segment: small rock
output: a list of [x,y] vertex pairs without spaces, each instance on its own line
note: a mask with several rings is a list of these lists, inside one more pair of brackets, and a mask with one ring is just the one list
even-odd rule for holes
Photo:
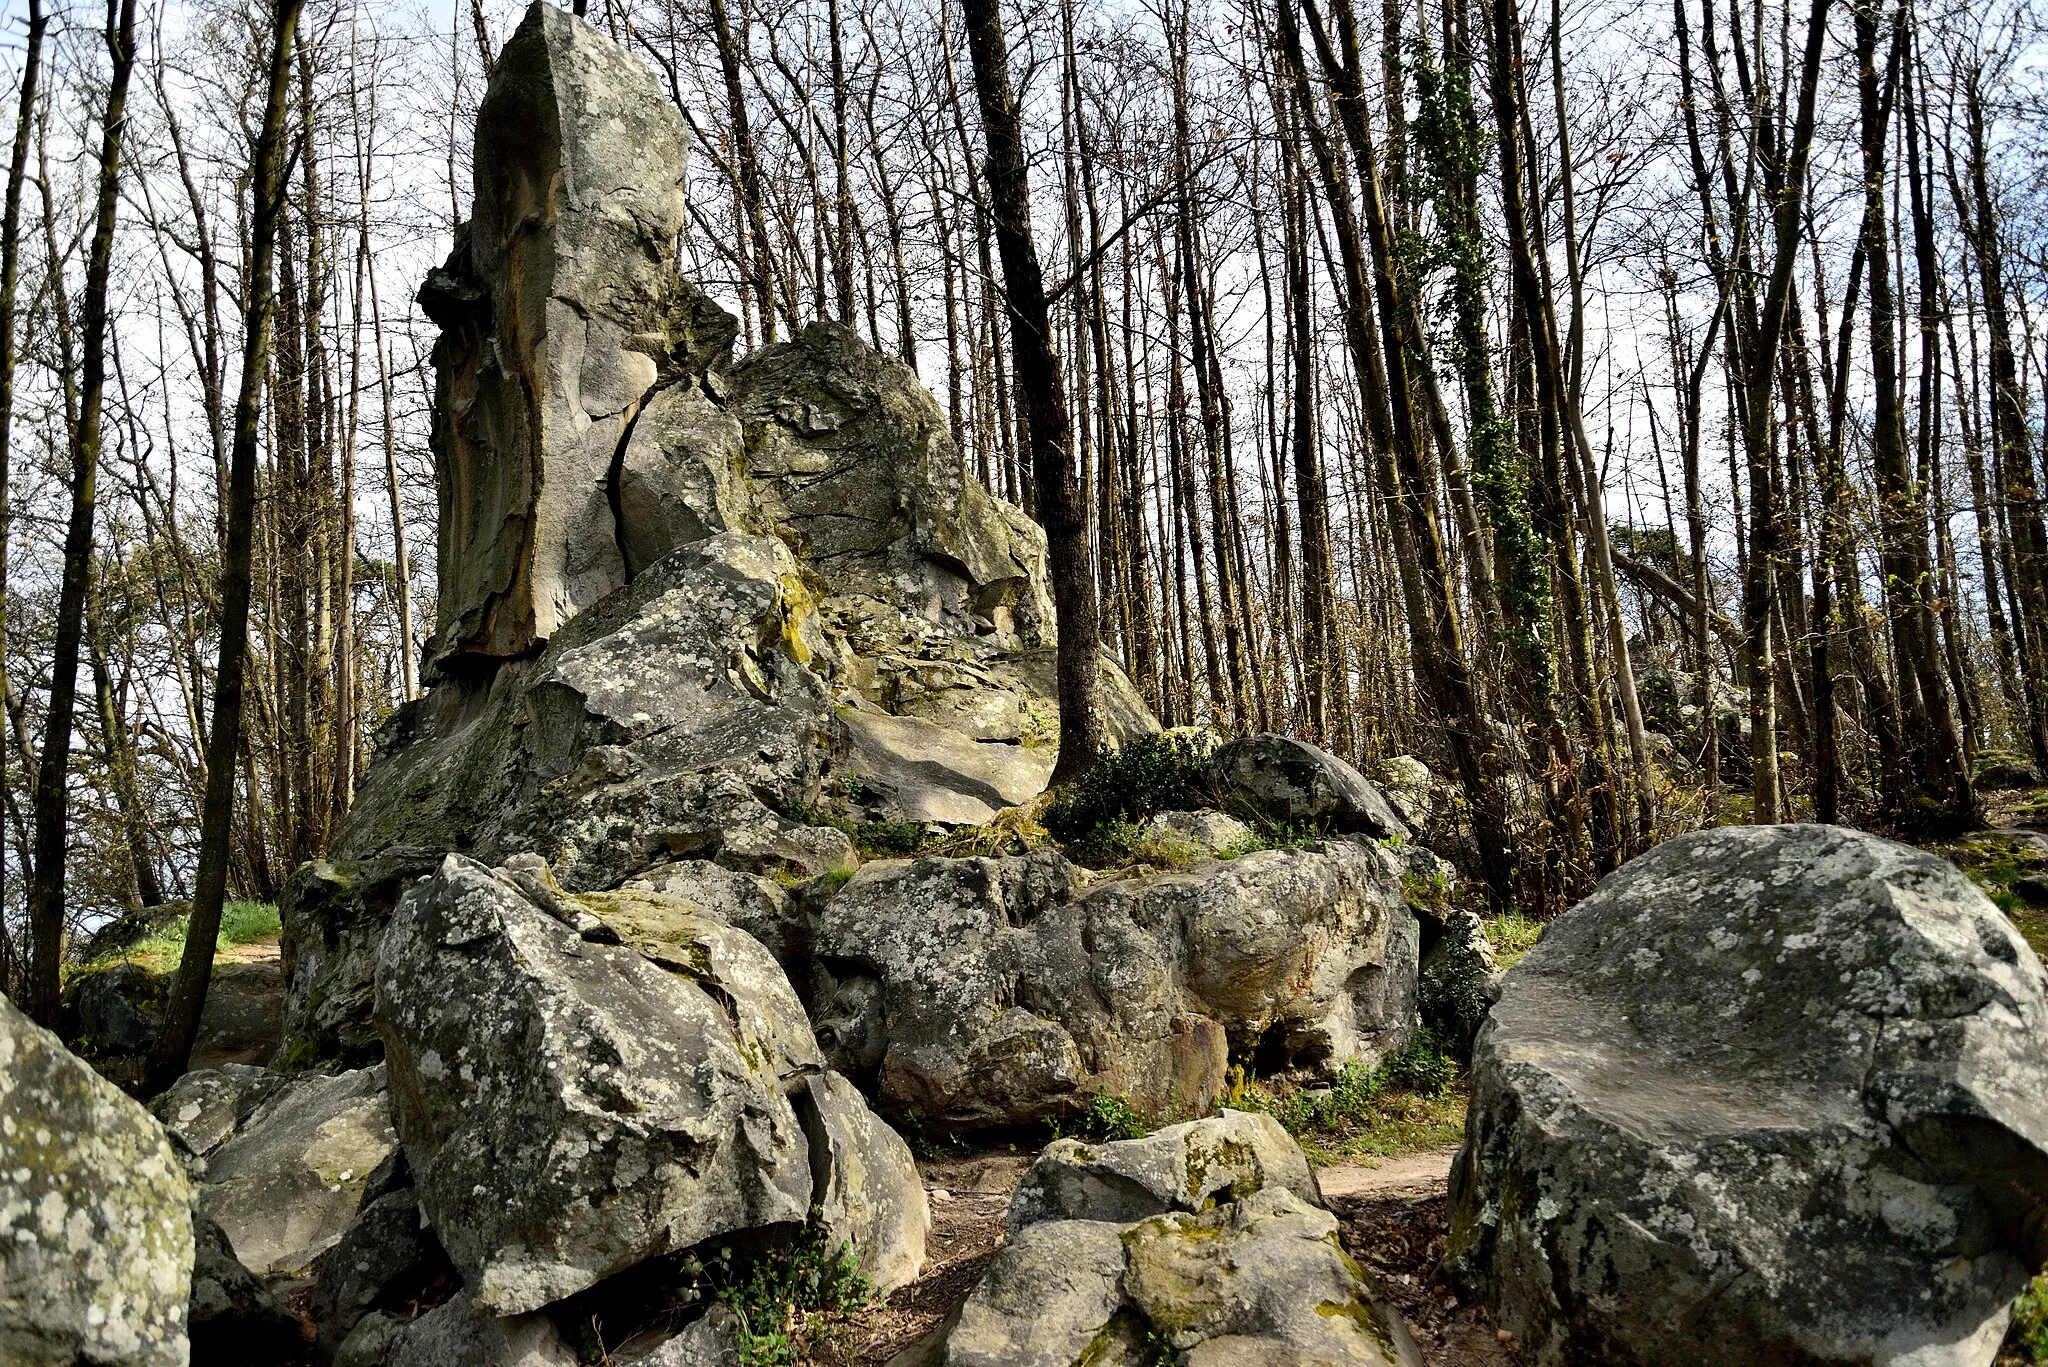
[[1251,813],[1275,825],[1323,832],[1364,834],[1377,839],[1410,835],[1407,827],[1380,792],[1346,761],[1304,741],[1272,733],[1259,733],[1223,745],[1209,762],[1213,781],[1232,809]]

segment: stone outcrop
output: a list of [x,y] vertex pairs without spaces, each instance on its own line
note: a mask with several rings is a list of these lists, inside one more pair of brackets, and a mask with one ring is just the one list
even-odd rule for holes
[[520,888],[473,861],[450,855],[436,876],[403,898],[386,938],[378,972],[377,1017],[386,1035],[397,1119],[424,1212],[479,1305],[494,1315],[516,1315],[548,1305],[640,1261],[737,1230],[806,1218],[812,1179],[801,1125],[781,1088],[789,1065],[766,1037],[743,1030],[753,1011],[729,1018],[722,1000],[730,991],[707,962],[660,967],[630,947],[591,943],[531,902]]
[[664,365],[673,368],[685,290],[673,261],[673,240],[685,222],[686,124],[645,65],[564,11],[536,5],[500,53],[477,122],[474,214],[447,265],[430,277],[420,300],[444,331],[435,353],[437,384],[433,441],[440,494],[438,620],[432,656],[518,656],[627,580],[610,501],[613,465]]
[[1474,1050],[1468,1135],[1453,1174],[1450,1266],[1520,1340],[1532,1367],[1603,1361],[1714,1367],[1759,1363],[1982,1367],[1992,1361],[2015,1295],[2048,1253],[2048,976],[2004,916],[1951,865],[1917,850],[1842,828],[1796,825],[1712,830],[1672,839],[1608,878],[1510,971]]
[[880,861],[865,865],[818,914],[810,945],[821,970],[812,1005],[831,1062],[857,1074],[875,1069],[884,1103],[949,1129],[1025,1123],[1064,1112],[1092,1093],[1117,1095],[1162,1119],[1202,1114],[1214,1103],[1231,1056],[1257,1060],[1266,1070],[1333,1071],[1352,1058],[1376,1059],[1405,1043],[1413,1020],[1418,928],[1402,897],[1398,863],[1387,851],[1348,840],[1265,852],[1165,875],[1085,886],[1083,873],[1052,850],[1002,858]]
[[408,1187],[386,1193],[366,1206],[337,1243],[318,1262],[314,1292],[308,1307],[322,1342],[336,1349],[366,1315],[379,1310],[400,1311],[444,1280],[453,1280],[453,1271],[433,1232],[425,1225],[415,1192]]
[[824,1065],[801,1006],[774,959],[747,933],[703,916],[694,904],[645,889],[576,897],[548,884],[541,861],[516,861],[496,871],[456,855],[401,900],[384,943],[377,979],[377,1016],[387,1041],[397,1119],[424,1212],[481,1310],[504,1317],[537,1310],[647,1260],[741,1231],[821,1217],[881,1280],[904,1280],[922,1258],[923,1194],[901,1140],[859,1113]]
[[1101,1144],[1062,1138],[1047,1146],[1029,1168],[1012,1199],[1008,1224],[1013,1235],[1030,1225],[1055,1220],[1086,1220],[1125,1224],[1172,1212],[1197,1213],[1271,1187],[1284,1188],[1312,1206],[1323,1204],[1315,1177],[1298,1145],[1271,1116],[1224,1109],[1220,1115],[1166,1127],[1140,1139]]
[[192,1361],[200,1364],[230,1362],[260,1365],[300,1359],[304,1345],[299,1320],[276,1294],[241,1262],[229,1238],[218,1224],[202,1213],[193,1212],[194,1256],[187,1324]]
[[197,1207],[222,1227],[242,1262],[261,1277],[299,1274],[342,1238],[363,1207],[393,1185],[402,1161],[386,1095],[383,1066],[327,1076],[311,1073],[283,1082],[237,1126],[232,1137],[203,1152],[205,1178],[196,1195]]
[[[1245,1184],[1211,1187],[1201,1171],[1171,1172],[1177,1161],[1195,1159],[1214,1143],[1233,1144],[1243,1137],[1185,1127],[1150,1139],[1099,1146],[1084,1162],[1097,1178],[1118,1185],[1115,1195],[1077,1185],[1076,1154],[1066,1151],[1039,1159],[1011,1210],[1012,1235],[949,1323],[930,1339],[897,1357],[891,1367],[1137,1367],[1169,1354],[1193,1367],[1256,1363],[1314,1363],[1345,1367],[1422,1367],[1422,1360],[1398,1315],[1383,1304],[1361,1269],[1337,1247],[1337,1221],[1318,1203],[1305,1161],[1283,1132],[1256,1137],[1269,1167],[1262,1183],[1240,1155],[1234,1170]],[[1120,1216],[1135,1192],[1163,1204],[1158,1213],[1133,1220]],[[1229,1116],[1203,1126],[1238,1125],[1252,1118]],[[1198,1203],[1182,1184],[1189,1179],[1206,1193]],[[1065,1192],[1077,1199],[1046,1203],[1047,1192]],[[1063,1218],[1070,1209],[1094,1213],[1090,1218]]]
[[72,1367],[77,1363],[119,1363],[142,1367],[184,1367],[188,1351],[186,1327],[194,1251],[189,1183],[165,1132],[153,1116],[0,998],[0,1288],[0,1360],[23,1367]]
[[1380,839],[1411,834],[1384,796],[1348,762],[1309,743],[1274,733],[1259,733],[1223,744],[1209,760],[1211,780],[1227,808],[1279,827],[1322,833],[1358,833]]

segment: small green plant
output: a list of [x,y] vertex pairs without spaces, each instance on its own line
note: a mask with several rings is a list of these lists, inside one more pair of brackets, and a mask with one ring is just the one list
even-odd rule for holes
[[851,1320],[878,1300],[875,1287],[861,1270],[857,1255],[820,1224],[807,1224],[788,1250],[754,1259],[744,1272],[735,1273],[731,1247],[722,1248],[712,1263],[688,1262],[683,1268],[693,1283],[683,1299],[701,1298],[700,1283],[714,1287],[713,1298],[732,1311],[737,1320],[737,1344],[742,1367],[796,1367],[801,1364],[851,1361],[855,1353]]
[[1431,1027],[1426,1026],[1416,1032],[1402,1049],[1385,1063],[1384,1069],[1388,1082],[1427,1097],[1440,1098],[1447,1096],[1457,1079],[1459,1071],[1455,1056],[1455,1042]]
[[1125,1097],[1099,1093],[1090,1097],[1073,1123],[1071,1134],[1097,1142],[1108,1142],[1142,1138],[1151,1133],[1153,1127],[1148,1116],[1142,1111],[1132,1106]]
[[2033,1279],[2014,1302],[2012,1321],[1998,1360],[2001,1365],[2011,1363],[2034,1365],[2048,1363],[2048,1273]]
[[1295,1137],[1314,1162],[1326,1162],[1361,1156],[1383,1157],[1456,1144],[1463,1134],[1463,1102],[1456,1063],[1444,1051],[1444,1041],[1432,1032],[1423,1031],[1403,1050],[1377,1067],[1356,1059],[1345,1064],[1328,1088],[1307,1088],[1258,1080],[1239,1067],[1232,1070],[1221,1107],[1270,1114]]
[[853,839],[857,849],[865,857],[876,858],[915,855],[925,850],[932,840],[931,832],[920,822],[899,818],[887,818],[858,824],[853,830]]

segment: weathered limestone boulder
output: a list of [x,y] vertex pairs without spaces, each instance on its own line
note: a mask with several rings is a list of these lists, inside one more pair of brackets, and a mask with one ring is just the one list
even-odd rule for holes
[[230,1239],[216,1222],[196,1210],[191,1217],[195,1244],[188,1317],[188,1336],[193,1361],[200,1364],[234,1362],[256,1366],[300,1360],[305,1346],[298,1317],[239,1260]]
[[[1146,1185],[1169,1174],[1160,1165],[1179,1143],[1199,1154],[1182,1132],[1164,1146],[1151,1139],[1099,1146],[1093,1165],[1099,1176],[1131,1186],[1115,1196],[1074,1186],[1071,1158],[1054,1159],[1055,1183],[1021,1193],[1012,1208],[1012,1235],[947,1326],[895,1360],[894,1367],[1142,1367],[1160,1361],[1162,1346],[1195,1367],[1306,1363],[1364,1367],[1422,1367],[1422,1360],[1398,1315],[1382,1303],[1361,1268],[1338,1248],[1336,1219],[1319,1205],[1305,1159],[1276,1125],[1277,1137],[1257,1136],[1273,1166],[1246,1188],[1223,1184],[1198,1201],[1188,1187],[1154,1194]],[[1080,1196],[1079,1206],[1108,1215],[1141,1190],[1143,1201],[1165,1198],[1168,1206],[1142,1219],[1062,1218],[1063,1206],[1040,1199],[1049,1188]],[[1239,1176],[1258,1176],[1238,1155]],[[1195,1187],[1209,1187],[1205,1177],[1190,1167]],[[1298,1173],[1297,1182],[1278,1180],[1284,1171]],[[1131,1144],[1152,1146],[1143,1153],[1126,1151]]]
[[301,1273],[342,1237],[366,1202],[382,1194],[396,1180],[402,1161],[386,1095],[385,1071],[381,1066],[328,1076],[307,1073],[278,1087],[248,1115],[232,1138],[205,1153],[205,1180],[195,1196],[198,1209],[221,1225],[241,1261],[259,1276],[274,1277]]
[[694,906],[706,917],[746,932],[772,953],[778,962],[786,962],[801,952],[808,933],[805,917],[786,887],[761,875],[732,870],[706,860],[686,860],[654,866],[624,885],[625,891],[647,891]]
[[[342,1350],[363,1363],[381,1363],[388,1367],[578,1367],[578,1355],[562,1338],[554,1323],[544,1314],[498,1315],[466,1291],[408,1324],[387,1328],[383,1317],[366,1317]],[[358,1346],[355,1334],[362,1334],[368,1342]]]
[[1200,854],[1214,856],[1244,847],[1252,841],[1253,833],[1244,823],[1226,813],[1210,810],[1158,812],[1151,817],[1147,825],[1172,837],[1177,837]]
[[1073,1139],[1056,1140],[1031,1164],[1013,1197],[1008,1220],[1012,1235],[1032,1224],[1056,1220],[1090,1220],[1124,1224],[1175,1211],[1197,1213],[1217,1204],[1241,1199],[1269,1186],[1288,1189],[1310,1205],[1321,1205],[1321,1195],[1310,1166],[1293,1138],[1271,1116],[1228,1110],[1218,1115],[1163,1128],[1141,1139],[1096,1145]]
[[186,1322],[194,1253],[188,1180],[162,1127],[144,1109],[0,998],[0,1361],[27,1367],[72,1367],[76,1363],[119,1363],[136,1367],[184,1367],[188,1350]]
[[1108,882],[1088,892],[1081,872],[1052,850],[1004,858],[877,861],[864,866],[818,914],[811,947],[831,986],[812,1006],[835,1049],[829,1061],[851,1071],[877,1066],[882,1100],[945,1128],[1027,1123],[1063,1112],[1094,1092],[1120,1096],[1166,1119],[1204,1113],[1214,1101],[1233,1053],[1272,1071],[1290,1067],[1331,1072],[1353,1057],[1375,1058],[1405,1043],[1414,1018],[1417,933],[1392,856],[1370,845],[1336,840],[1304,849],[1268,851],[1159,877]]
[[291,1080],[285,1075],[248,1065],[230,1064],[217,1069],[189,1071],[148,1103],[151,1111],[189,1156],[202,1161],[199,1166],[204,1171],[203,1160],[237,1134],[262,1103]]
[[425,1226],[415,1191],[408,1187],[387,1193],[366,1206],[334,1247],[322,1256],[316,1268],[316,1284],[309,1308],[323,1342],[338,1346],[365,1315],[375,1310],[399,1310],[439,1281],[452,1278],[452,1268],[432,1231]]
[[[279,901],[286,994],[274,1066],[287,1071],[324,1066],[361,1067],[381,1059],[382,1047],[371,1020],[376,959],[391,912],[406,888],[437,865],[440,854],[427,846],[400,843],[381,845],[362,859],[318,859],[300,865],[288,878]],[[372,770],[373,782],[382,778],[382,770]]]
[[1337,833],[1360,833],[1379,839],[1410,834],[1407,827],[1379,791],[1346,761],[1306,742],[1274,733],[1259,733],[1226,743],[1210,760],[1212,781],[1231,809],[1282,826]]
[[1375,770],[1374,781],[1388,804],[1411,832],[1420,833],[1433,826],[1449,806],[1450,794],[1446,791],[1447,785],[1420,760],[1410,755],[1395,755],[1382,760]]
[[883,1295],[913,1281],[922,1267],[930,1217],[920,1174],[906,1142],[876,1114],[853,1084],[837,1073],[827,1072],[808,1077],[799,1109],[804,1118],[812,1162],[814,1211],[833,1237],[857,1254],[864,1272]]
[[1792,825],[1707,831],[1668,841],[1609,877],[1511,970],[1474,1050],[1469,1132],[1452,1177],[1451,1270],[1479,1294],[1535,1367],[1602,1361],[1717,1367],[1759,1363],[1982,1367],[1992,1361],[2016,1293],[2048,1257],[2048,976],[2006,919],[1953,866],[1922,852],[1843,828]]
[[828,653],[800,568],[780,540],[726,532],[672,554],[632,584],[556,632],[539,655],[499,668],[479,697],[453,680],[397,714],[336,843],[339,858],[363,858],[407,844],[464,850],[492,859],[529,850],[542,854],[570,890],[602,888],[669,858],[720,856],[734,832],[743,832],[769,867],[819,865],[851,853],[837,831],[809,843],[800,824],[776,815],[815,798],[835,706],[815,665]]
[[461,856],[449,856],[437,874],[402,899],[386,937],[377,978],[377,1019],[386,1036],[397,1119],[424,1212],[483,1312],[504,1317],[535,1310],[634,1264],[733,1231],[806,1218],[813,1176],[803,1129],[783,1089],[794,1070],[789,1041],[809,1033],[801,1018],[778,1020],[755,979],[724,977],[712,952],[677,952],[658,965],[631,946],[590,942],[537,905],[512,880]]
[[610,497],[614,464],[647,395],[671,361],[683,293],[671,246],[686,217],[687,125],[644,64],[562,10],[536,4],[500,53],[479,115],[474,160],[474,214],[447,264],[429,279],[420,300],[444,331],[435,353],[437,384],[433,441],[441,500],[436,658],[518,656],[627,580]]

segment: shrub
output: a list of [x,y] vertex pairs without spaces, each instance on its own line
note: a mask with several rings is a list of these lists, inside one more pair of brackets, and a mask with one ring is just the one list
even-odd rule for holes
[[1105,829],[1119,823],[1140,825],[1157,811],[1215,805],[1208,779],[1206,749],[1196,737],[1163,733],[1138,737],[1116,752],[1105,748],[1095,766],[1074,783],[1060,790],[1046,809],[1044,825],[1057,842],[1085,846],[1100,840]]
[[2018,1362],[2029,1364],[2048,1364],[2048,1273],[2035,1278],[2014,1302],[2012,1321],[2004,1343],[2007,1354],[2002,1354],[1999,1360],[2002,1364],[2016,1357]]
[[1439,1098],[1448,1094],[1458,1075],[1458,1065],[1455,1058],[1456,1042],[1429,1025],[1416,1032],[1402,1050],[1386,1061],[1384,1071],[1389,1082],[1428,1097]]

